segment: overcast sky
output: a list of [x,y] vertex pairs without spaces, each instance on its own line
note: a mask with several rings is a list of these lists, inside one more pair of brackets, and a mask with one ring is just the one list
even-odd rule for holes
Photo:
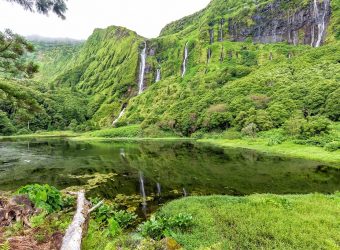
[[110,25],[124,26],[135,31],[139,34],[148,38],[157,37],[161,29],[168,23],[195,12],[202,9],[207,6],[210,0],[67,0],[68,11],[66,12],[67,19],[63,21],[51,13],[48,17],[43,15],[26,11],[18,4],[10,3],[4,0],[0,0],[0,31],[9,28],[20,35],[39,35],[49,37],[85,39],[90,35],[95,28],[104,28]]

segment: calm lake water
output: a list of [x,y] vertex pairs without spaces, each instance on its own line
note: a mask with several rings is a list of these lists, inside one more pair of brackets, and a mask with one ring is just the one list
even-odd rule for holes
[[61,189],[77,186],[84,186],[88,191],[88,196],[98,196],[113,200],[126,207],[135,207],[139,212],[144,209],[146,213],[153,211],[160,205],[167,201],[188,195],[208,195],[212,194],[243,195],[258,193],[291,194],[300,194],[316,192],[325,193],[332,193],[340,189],[340,170],[328,167],[321,163],[300,159],[293,159],[275,156],[270,156],[249,150],[233,149],[223,149],[201,144],[186,141],[166,142],[77,142],[64,139],[35,139],[33,140],[0,141],[0,190],[4,191],[15,190],[24,185],[34,183],[47,183]]

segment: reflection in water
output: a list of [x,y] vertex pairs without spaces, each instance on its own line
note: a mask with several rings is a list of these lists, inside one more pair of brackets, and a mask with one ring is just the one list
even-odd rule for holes
[[143,173],[140,170],[139,174],[140,190],[140,191],[142,198],[142,209],[145,214],[146,214],[147,207],[146,194],[145,190],[144,181]]
[[334,169],[314,161],[309,161],[301,159],[292,159],[281,157],[264,155],[250,150],[234,149],[224,149],[188,142],[76,142],[60,139],[36,139],[28,141],[0,141],[0,190],[15,190],[20,186],[32,183],[48,183],[61,189],[74,186],[80,186],[93,187],[88,190],[88,195],[112,199],[120,195],[125,195],[124,202],[138,196],[137,206],[142,202],[142,207],[151,211],[157,208],[158,204],[187,195],[190,189],[190,195],[209,195],[214,194],[243,195],[255,193],[273,193],[277,194],[318,192],[323,193],[332,193],[340,188],[340,170]]
[[157,196],[161,196],[161,186],[159,182],[158,181],[156,185],[157,189]]
[[185,188],[183,188],[183,196],[186,197],[188,196],[187,192]]

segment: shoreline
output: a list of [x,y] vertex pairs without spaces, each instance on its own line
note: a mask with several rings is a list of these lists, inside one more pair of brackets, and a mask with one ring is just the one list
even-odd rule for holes
[[278,145],[268,146],[266,139],[257,139],[253,140],[241,139],[196,139],[185,137],[162,137],[158,138],[154,137],[92,137],[85,134],[71,132],[71,131],[54,132],[38,134],[21,135],[11,136],[0,136],[0,140],[9,139],[31,139],[38,138],[36,139],[51,138],[49,139],[58,138],[66,138],[72,141],[116,141],[190,141],[220,147],[225,149],[230,148],[248,149],[257,151],[258,152],[273,155],[283,156],[293,158],[302,158],[302,159],[318,161],[329,164],[333,167],[340,169],[340,151],[329,152],[320,147],[308,145],[299,145],[289,141],[284,142]]
[[206,143],[215,146],[221,147],[225,149],[229,148],[233,148],[248,149],[257,151],[262,153],[274,155],[278,155],[293,158],[299,158],[309,160],[319,161],[324,163],[331,164],[331,168],[332,167],[340,169],[340,152],[336,151],[332,152],[329,152],[320,147],[313,146],[307,145],[301,145],[295,144],[291,142],[283,142],[282,144],[270,146],[266,145],[265,140],[261,141],[250,141],[239,139],[232,140],[224,139],[200,139],[196,142],[202,143]]

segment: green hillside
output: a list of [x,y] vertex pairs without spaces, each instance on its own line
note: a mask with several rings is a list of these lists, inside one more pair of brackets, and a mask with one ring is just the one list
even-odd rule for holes
[[75,54],[79,52],[82,44],[81,42],[66,42],[55,40],[57,41],[33,41],[36,51],[28,56],[39,63],[39,71],[34,77],[34,79],[45,84],[51,82],[56,76],[60,74],[60,71],[64,70],[69,62]]
[[[38,45],[35,56],[40,62],[40,73],[35,77],[46,88],[57,92],[62,89],[77,93],[88,102],[83,120],[75,117],[74,125],[86,122],[87,130],[96,127],[107,128],[112,126],[122,110],[127,109],[113,125],[120,126],[132,124],[141,124],[143,129],[149,127],[188,136],[193,134],[220,131],[231,128],[241,131],[264,131],[281,127],[286,124],[303,123],[328,124],[328,119],[335,122],[340,118],[340,106],[339,98],[340,90],[339,75],[340,47],[339,36],[340,4],[337,0],[317,2],[317,11],[312,1],[302,0],[284,1],[280,0],[242,1],[213,0],[204,10],[169,24],[163,29],[160,36],[154,39],[146,39],[125,28],[113,26],[103,29],[97,29],[84,44],[46,46]],[[138,85],[140,78],[141,53],[144,47],[146,41],[146,61],[143,80],[144,92],[138,96]],[[182,78],[186,46],[188,56],[185,64],[186,72]],[[161,80],[156,83],[157,72],[160,72]],[[322,32],[318,24],[326,26]],[[316,10],[319,16],[312,18]],[[322,131],[313,131],[317,134]]]

